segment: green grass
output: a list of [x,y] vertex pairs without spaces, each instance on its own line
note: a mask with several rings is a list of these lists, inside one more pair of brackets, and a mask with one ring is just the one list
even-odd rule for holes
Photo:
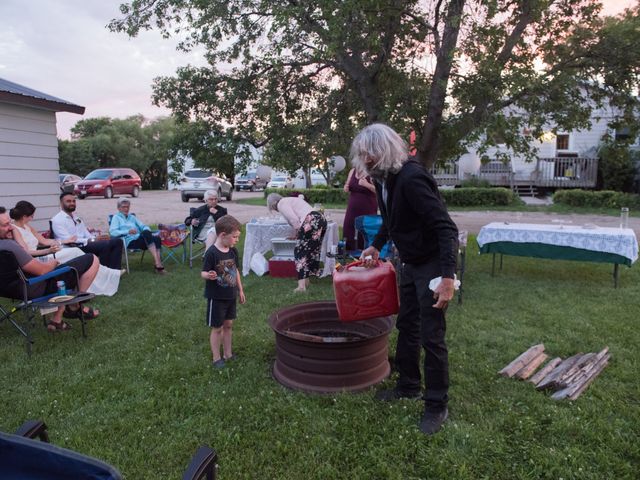
[[[294,295],[294,279],[243,277],[248,303],[239,307],[233,338],[237,362],[220,371],[211,368],[199,269],[169,265],[170,276],[154,276],[149,258],[141,265],[134,256],[131,274],[124,277],[118,295],[95,300],[104,313],[89,324],[87,339],[82,339],[77,323],[71,332],[51,335],[38,323],[32,358],[26,356],[22,339],[6,322],[0,325],[0,374],[3,398],[0,407],[0,430],[12,431],[26,419],[39,418],[48,423],[52,442],[99,458],[118,467],[127,479],[178,479],[199,444],[209,444],[219,452],[219,478],[338,479],[635,479],[640,459],[640,389],[637,375],[640,367],[638,315],[640,298],[638,266],[621,269],[620,288],[613,290],[610,265],[505,257],[504,269],[491,278],[491,256],[477,256],[477,247],[469,247],[464,304],[452,304],[447,315],[451,378],[450,418],[442,432],[428,439],[415,428],[421,412],[420,402],[404,400],[390,406],[373,401],[374,389],[360,394],[308,395],[286,389],[271,379],[275,337],[265,321],[272,310],[298,302],[333,298],[330,279],[314,280],[308,294]],[[563,356],[610,347],[612,362],[578,400],[558,402],[524,382],[502,378],[495,373],[530,346],[543,341],[549,354]],[[393,386],[392,377],[381,386]]]

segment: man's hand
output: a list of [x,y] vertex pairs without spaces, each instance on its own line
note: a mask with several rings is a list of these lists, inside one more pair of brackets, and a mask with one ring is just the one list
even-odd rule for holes
[[215,207],[211,207],[209,210],[211,214],[215,215],[218,211],[219,210]]
[[440,309],[447,307],[449,301],[453,298],[455,289],[454,286],[454,279],[450,278],[442,278],[440,284],[436,288],[434,292],[433,296],[437,301],[432,307]]
[[196,218],[192,220],[191,223],[192,226],[197,227],[199,224],[200,223],[198,219]]
[[129,234],[134,234],[138,233],[137,229],[133,228],[132,227],[129,231]]
[[364,267],[370,268],[376,266],[380,253],[378,249],[373,246],[370,246],[365,249],[360,256],[360,260],[364,262]]

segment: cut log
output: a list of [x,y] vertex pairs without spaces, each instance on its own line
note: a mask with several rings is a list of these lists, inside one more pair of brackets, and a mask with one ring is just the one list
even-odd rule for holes
[[608,361],[611,355],[607,355],[603,358],[603,362],[597,368],[592,371],[590,376],[577,388],[575,390],[569,397],[570,400],[576,400],[593,381],[608,364]]
[[577,379],[583,377],[600,362],[600,361],[608,352],[608,347],[605,347],[604,349],[597,353],[588,354],[582,357],[579,362],[566,372],[558,382],[557,382],[560,387],[565,387],[575,383]]
[[526,379],[530,377],[537,368],[549,358],[547,354],[541,353],[532,360],[529,364],[525,366],[515,374],[515,378]]
[[536,385],[550,372],[558,365],[563,361],[560,357],[556,357],[548,362],[547,364],[528,380],[530,382]]
[[511,377],[520,370],[531,362],[535,358],[539,355],[544,351],[544,344],[539,344],[534,346],[533,346],[519,356],[504,368],[498,372],[499,374],[507,377]]
[[568,358],[563,361],[555,368],[542,380],[537,384],[536,388],[539,390],[555,387],[555,382],[570,368],[583,356],[583,353],[579,353]]

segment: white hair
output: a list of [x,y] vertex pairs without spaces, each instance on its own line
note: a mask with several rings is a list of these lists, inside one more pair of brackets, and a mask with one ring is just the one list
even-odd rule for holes
[[218,194],[216,190],[206,190],[204,194],[204,198],[202,198],[206,201],[209,198],[218,198]]
[[124,197],[120,197],[117,202],[117,206],[118,208],[122,206],[124,204],[128,204],[130,205],[131,203],[129,199]]
[[278,211],[277,206],[279,202],[283,197],[280,195],[276,193],[272,193],[267,196],[266,201],[269,211]]
[[[352,143],[350,152],[350,156],[352,164],[357,171],[370,174],[377,173],[386,173],[388,172],[397,173],[408,158],[408,145],[393,129],[386,125],[381,123],[375,123],[366,127],[357,134]],[[374,161],[367,167],[367,157]]]

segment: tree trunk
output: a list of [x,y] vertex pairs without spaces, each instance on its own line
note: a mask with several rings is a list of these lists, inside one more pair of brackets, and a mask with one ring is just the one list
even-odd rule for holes
[[460,28],[465,0],[451,0],[448,5],[441,45],[437,53],[437,62],[429,96],[426,120],[417,154],[418,159],[428,166],[432,165],[436,159],[441,147],[440,133],[442,121],[442,117],[446,99],[448,85]]

